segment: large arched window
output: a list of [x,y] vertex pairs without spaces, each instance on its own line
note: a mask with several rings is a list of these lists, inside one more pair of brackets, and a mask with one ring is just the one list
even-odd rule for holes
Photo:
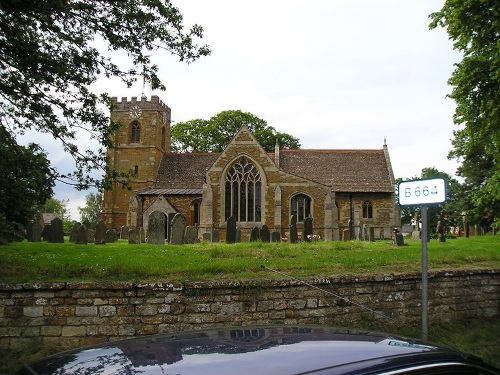
[[131,138],[130,143],[140,143],[140,130],[141,132],[140,126],[138,122],[134,122],[132,125],[131,130]]
[[257,222],[261,221],[261,178],[256,167],[246,159],[242,158],[231,167],[226,175],[225,186],[225,220],[232,216],[238,221],[243,222]]
[[293,196],[291,200],[291,204],[290,215],[296,215],[297,222],[303,222],[311,213],[311,198],[304,194],[298,194]]
[[372,219],[373,217],[373,212],[372,203],[368,200],[367,200],[363,202],[362,209],[362,215],[363,219]]

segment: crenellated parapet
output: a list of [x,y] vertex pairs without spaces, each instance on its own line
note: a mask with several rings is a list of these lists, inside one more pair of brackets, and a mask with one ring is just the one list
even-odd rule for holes
[[117,112],[122,111],[129,111],[133,107],[138,106],[141,110],[145,111],[150,110],[154,110],[167,113],[167,118],[170,122],[171,113],[171,109],[165,103],[160,100],[159,96],[152,95],[150,101],[146,96],[136,97],[130,97],[130,101],[128,97],[122,97],[120,101],[117,97],[111,97],[115,107],[113,110]]

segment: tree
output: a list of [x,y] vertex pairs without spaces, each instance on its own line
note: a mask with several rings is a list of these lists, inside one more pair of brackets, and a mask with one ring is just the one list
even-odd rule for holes
[[453,88],[450,97],[457,103],[453,122],[461,127],[454,132],[453,149],[449,154],[449,158],[456,158],[462,162],[457,174],[464,177],[472,206],[469,210],[469,217],[484,225],[500,225],[500,57],[498,41],[500,37],[500,3],[496,0],[447,0],[441,11],[429,15],[432,20],[430,28],[442,27],[446,28],[450,39],[454,42],[454,48],[463,54],[462,61],[458,63],[448,82]]
[[0,220],[0,243],[7,243],[17,240],[21,240],[24,234],[24,228],[31,220],[35,220],[37,214],[47,199],[53,195],[54,178],[49,163],[42,149],[35,144],[31,144],[26,147],[17,145],[14,139],[0,126],[0,173]]
[[250,113],[237,110],[228,110],[219,113],[212,117],[208,120],[198,119],[178,123],[173,126],[171,131],[172,149],[178,152],[222,152],[243,124],[246,124],[255,137],[263,147],[265,151],[270,152],[274,151],[276,142],[278,142],[281,148],[295,149],[301,147],[298,139],[289,134],[278,132],[264,120],[257,117]]
[[[100,182],[90,175],[96,169],[106,170],[104,183],[118,176],[114,171],[106,169],[105,149],[112,146],[110,135],[119,124],[109,124],[109,117],[101,107],[111,108],[112,102],[107,93],[97,94],[90,91],[89,86],[100,77],[117,77],[130,87],[137,79],[139,74],[155,89],[165,88],[158,76],[158,67],[150,61],[152,51],[165,50],[185,62],[190,63],[211,52],[207,46],[198,46],[194,40],[202,38],[203,28],[195,25],[185,32],[180,11],[167,0],[145,0],[123,1],[99,0],[55,0],[31,1],[3,0],[0,4],[0,108],[1,126],[6,133],[21,135],[28,129],[50,134],[61,143],[64,150],[74,158],[76,166],[74,173],[63,175],[53,171],[54,176],[83,189]],[[99,140],[101,147],[98,151],[84,150],[78,144],[79,131],[89,132],[89,137]],[[106,56],[107,51],[124,51],[129,58],[118,64]],[[136,69],[137,65],[141,67],[140,73]]]
[[100,193],[91,193],[85,196],[86,204],[84,207],[77,207],[81,217],[81,222],[88,220],[90,223],[91,228],[95,228],[95,227],[99,220],[101,216],[103,205],[103,195]]

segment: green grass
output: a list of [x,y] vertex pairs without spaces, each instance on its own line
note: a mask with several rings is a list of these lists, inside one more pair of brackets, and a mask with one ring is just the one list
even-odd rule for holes
[[[320,241],[308,243],[264,243],[260,242],[231,244],[205,242],[193,245],[130,245],[123,240],[113,244],[99,245],[77,245],[67,242],[63,244],[35,243],[23,242],[0,246],[1,282],[97,280],[116,281],[184,280],[202,278],[264,278],[277,276],[260,267],[263,265],[295,277],[343,275],[374,273],[405,273],[421,271],[421,242],[405,239],[406,246],[396,247],[389,241],[363,242],[356,241],[344,242],[332,242]],[[500,268],[500,236],[477,237],[452,239],[444,243],[432,239],[428,245],[429,270],[446,270],[492,268]]]

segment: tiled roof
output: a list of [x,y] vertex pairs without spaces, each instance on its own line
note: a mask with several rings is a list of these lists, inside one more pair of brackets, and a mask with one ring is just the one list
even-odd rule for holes
[[150,187],[147,188],[140,189],[136,191],[136,195],[201,195],[203,188],[168,188]]
[[220,155],[219,153],[165,153],[160,164],[157,176],[156,187],[163,188],[188,189],[202,189],[205,178],[205,173]]
[[383,148],[379,150],[280,150],[280,167],[283,171],[306,178],[331,187],[336,192],[394,192],[394,187],[391,183],[391,176]]
[[[280,150],[280,169],[285,172],[332,187],[334,192],[394,192],[394,187],[391,183],[391,176],[386,158],[383,149],[377,150],[304,150]],[[159,168],[155,186],[138,191],[139,194],[179,194],[182,188],[183,194],[197,194],[193,191],[201,193],[207,169],[211,167],[221,153],[165,153]],[[271,160],[274,160],[274,154],[270,153]]]

